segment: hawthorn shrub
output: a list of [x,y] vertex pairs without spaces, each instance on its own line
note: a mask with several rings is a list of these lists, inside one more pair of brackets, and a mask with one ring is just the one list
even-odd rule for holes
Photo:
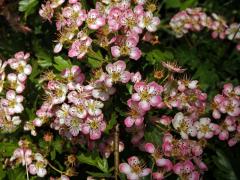
[[238,1],[224,1],[170,0],[166,1],[142,0],[101,0],[97,1],[77,0],[27,0],[13,1],[1,0],[0,5],[1,57],[0,68],[0,179],[20,180],[39,179],[63,180],[74,179],[119,179],[124,180],[153,179],[157,180],[168,179],[196,180],[201,179],[238,180],[240,176],[238,169],[240,160],[239,152],[240,130],[240,87],[239,83],[240,57],[240,32],[239,5]]

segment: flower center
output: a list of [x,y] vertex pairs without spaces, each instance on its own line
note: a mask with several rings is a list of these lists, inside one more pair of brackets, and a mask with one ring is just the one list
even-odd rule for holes
[[132,167],[132,171],[136,173],[137,174],[139,174],[142,170],[140,166],[139,165],[135,165],[133,166]]
[[37,169],[44,168],[44,163],[41,161],[37,161],[35,165]]
[[131,17],[127,19],[126,25],[131,29],[136,25],[136,19],[133,17]]
[[9,107],[13,107],[12,108],[16,105],[16,102],[13,100],[9,101]]
[[119,80],[120,78],[120,73],[116,72],[113,72],[112,75],[112,80],[115,82]]
[[149,92],[145,90],[141,92],[141,96],[140,94],[142,100],[149,100],[150,96],[152,96],[148,93]]
[[151,20],[152,19],[148,16],[146,16],[145,18],[144,16],[143,22],[144,20],[144,25],[147,26],[150,24]]
[[187,130],[189,126],[187,122],[186,121],[182,121],[179,126],[178,130],[185,132],[187,132]]
[[86,52],[88,49],[89,48],[85,45],[80,45],[79,48],[79,52]]
[[99,125],[98,126],[98,122],[94,121],[93,120],[90,124],[91,129],[98,129]]
[[74,117],[71,121],[71,126],[74,127],[78,127],[79,125],[79,119],[75,118]]
[[128,55],[130,50],[129,49],[127,46],[122,46],[120,49],[121,54],[124,55]]
[[93,18],[91,17],[87,19],[87,24],[95,24],[96,22],[96,18]]
[[208,126],[210,125],[202,125],[200,131],[204,133],[206,133],[210,131],[210,128]]

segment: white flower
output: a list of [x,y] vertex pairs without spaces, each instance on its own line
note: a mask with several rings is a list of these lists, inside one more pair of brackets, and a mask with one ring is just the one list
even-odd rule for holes
[[6,94],[6,99],[1,99],[1,105],[2,103],[3,107],[6,107],[9,114],[12,115],[16,113],[21,113],[24,109],[21,102],[23,101],[23,96],[19,95],[16,95],[16,92],[12,90],[9,90]]
[[36,162],[29,165],[29,170],[30,174],[39,176],[40,177],[44,177],[47,173],[46,168],[47,164],[47,160],[45,159],[44,158],[40,153],[36,153],[34,156],[34,159]]
[[87,109],[87,111],[89,114],[89,115],[93,116],[97,116],[101,114],[102,112],[101,108],[103,108],[104,104],[102,102],[93,100],[94,99],[90,99],[85,101],[85,105]]
[[192,137],[196,136],[197,132],[196,127],[193,126],[192,120],[187,117],[186,118],[182,112],[180,112],[176,114],[172,120],[172,124],[174,128],[178,131],[183,139],[188,139],[188,135],[191,135]]

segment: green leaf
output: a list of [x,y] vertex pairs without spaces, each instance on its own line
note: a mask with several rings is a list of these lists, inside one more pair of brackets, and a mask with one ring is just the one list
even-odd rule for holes
[[22,0],[20,1],[19,2],[19,10],[20,12],[24,12],[24,14],[25,18],[31,14],[32,14],[37,10],[37,6],[39,2],[38,0]]
[[58,153],[62,153],[63,147],[62,149],[63,141],[59,138],[58,138],[54,141],[53,142],[53,147]]
[[100,68],[102,66],[102,62],[100,60],[90,57],[88,57],[87,60],[88,66],[89,64],[91,68]]
[[33,46],[33,48],[35,52],[35,56],[37,57],[37,61],[40,66],[44,68],[48,68],[48,67],[52,66],[52,57],[48,51],[46,50],[48,49],[43,48],[39,41],[37,40],[35,40]]
[[186,8],[193,7],[197,2],[197,0],[188,0],[184,2],[183,1],[180,7],[181,10],[185,10]]
[[165,1],[166,7],[167,8],[178,8],[182,5],[181,4],[180,0],[167,0]]
[[4,179],[6,175],[6,171],[3,170],[3,165],[4,164],[0,163],[0,179]]
[[8,180],[24,180],[26,179],[26,175],[25,168],[17,167],[19,168],[12,169],[14,170],[9,170],[8,173]]
[[51,160],[55,160],[56,156],[56,151],[54,150],[53,149],[50,153]]
[[100,177],[98,178],[103,177],[108,178],[112,176],[111,174],[107,173],[100,173],[87,171],[86,173],[88,173],[90,175],[94,177]]
[[78,156],[78,159],[80,163],[83,163],[96,167],[102,171],[102,172],[107,173],[109,172],[107,159],[101,159],[99,156],[93,157],[93,155],[86,155],[82,154]]
[[33,81],[34,81],[34,78],[40,74],[40,72],[37,61],[34,61],[30,64],[32,64],[32,71],[30,76],[29,77],[30,80]]
[[194,4],[198,1],[196,0],[187,0],[183,1],[179,0],[166,0],[165,2],[167,10],[169,8],[180,8],[182,10],[186,9],[186,8],[194,6]]
[[214,171],[216,179],[219,180],[238,180],[238,179],[233,169],[230,161],[226,155],[222,150],[218,149],[217,148],[216,153],[217,155],[213,157],[213,161],[214,163],[217,167],[218,168]]
[[144,135],[145,140],[148,142],[150,142],[158,146],[161,146],[162,144],[162,142],[163,132],[155,127],[150,126],[152,127],[148,128]]
[[54,60],[55,64],[53,65],[55,69],[59,70],[57,71],[62,71],[67,68],[71,68],[72,65],[70,60],[69,59],[67,60],[63,59],[61,56],[57,56],[53,58],[55,59]]
[[153,49],[153,50],[147,53],[146,56],[146,60],[150,62],[149,63],[153,65],[162,61],[169,60],[175,59],[174,58],[174,57],[172,53],[168,51],[162,51],[158,49]]
[[116,112],[114,112],[111,114],[111,118],[110,121],[109,121],[106,129],[105,132],[106,133],[108,134],[111,129],[116,125],[118,116],[117,116]]
[[17,142],[0,142],[0,154],[7,157],[11,156],[13,152],[18,146]]

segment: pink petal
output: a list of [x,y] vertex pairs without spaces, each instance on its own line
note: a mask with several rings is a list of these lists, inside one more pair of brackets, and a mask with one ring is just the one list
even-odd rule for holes
[[131,166],[130,168],[129,164],[125,163],[121,163],[119,166],[119,170],[121,173],[128,174],[131,172]]
[[130,54],[129,54],[131,59],[136,60],[137,60],[141,57],[142,53],[140,49],[136,47],[132,47],[134,48],[131,48]]
[[116,46],[112,46],[114,47],[111,47],[111,52],[114,57],[120,57],[121,54],[120,47]]
[[146,142],[145,147],[146,152],[151,153],[151,154],[155,152],[155,148],[153,144],[151,143],[147,143]]
[[140,101],[138,105],[139,105],[139,106],[142,110],[146,111],[150,110],[150,106],[149,102],[145,101]]
[[127,117],[124,121],[125,126],[128,127],[132,127],[135,121],[133,121],[135,120],[130,117]]

